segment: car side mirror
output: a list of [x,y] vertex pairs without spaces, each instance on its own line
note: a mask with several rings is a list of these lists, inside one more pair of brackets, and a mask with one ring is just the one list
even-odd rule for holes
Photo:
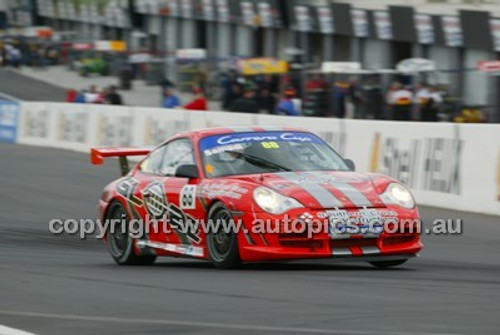
[[185,164],[178,166],[175,172],[175,177],[193,179],[199,178],[198,167],[194,164]]
[[345,159],[344,161],[349,169],[351,171],[355,171],[356,167],[355,169],[355,162],[354,164],[353,160],[349,159]]

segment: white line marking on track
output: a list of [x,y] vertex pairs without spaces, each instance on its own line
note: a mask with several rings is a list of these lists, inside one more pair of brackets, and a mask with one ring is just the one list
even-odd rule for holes
[[[361,335],[421,335],[423,332],[399,331],[394,331],[344,330],[334,330],[307,328],[291,327],[265,326],[238,324],[233,324],[209,322],[186,321],[178,320],[160,320],[150,319],[128,318],[97,316],[89,316],[65,314],[57,314],[30,312],[0,310],[0,315],[4,315],[30,317],[52,319],[80,321],[101,322],[129,324],[167,325],[202,328],[240,330],[249,331],[282,332],[294,333],[327,334],[343,334],[348,335],[352,334]],[[430,333],[426,332],[426,335],[453,335],[450,333]],[[22,334],[25,335],[33,335],[31,334]]]
[[18,329],[12,328],[2,325],[0,325],[0,335],[35,335],[35,334],[24,331]]
[[0,98],[4,97],[3,98],[5,99],[16,102],[21,102],[22,100],[11,95],[1,92],[0,93]]

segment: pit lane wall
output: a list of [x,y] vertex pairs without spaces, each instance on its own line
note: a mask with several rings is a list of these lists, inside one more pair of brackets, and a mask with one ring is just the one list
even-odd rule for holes
[[222,112],[201,112],[148,108],[52,103],[27,103],[21,103],[16,142],[24,144],[60,148],[86,152],[93,146],[154,146],[170,136],[186,130],[220,126],[290,126],[306,128],[322,137],[344,156],[353,159],[359,172],[377,172],[389,175],[401,181],[411,188],[419,204],[496,215],[500,215],[500,125],[462,125],[446,123],[389,122],[383,121],[326,119],[322,118],[298,118],[278,116],[241,114]]

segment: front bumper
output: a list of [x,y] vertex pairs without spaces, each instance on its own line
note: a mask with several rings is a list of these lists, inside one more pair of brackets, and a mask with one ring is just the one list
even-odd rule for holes
[[[390,209],[385,208],[380,210],[397,212],[398,226],[394,226],[379,233],[347,234],[337,235],[326,229],[317,229],[313,232],[285,232],[282,225],[280,229],[274,229],[272,232],[254,228],[256,222],[283,222],[285,216],[274,216],[264,213],[242,213],[234,219],[240,219],[244,225],[244,231],[238,234],[239,249],[241,260],[247,262],[269,260],[280,260],[330,258],[341,260],[364,261],[375,261],[413,258],[423,247],[420,238],[420,227],[412,226],[419,223],[419,216],[417,208],[410,210]],[[299,209],[287,213],[287,218],[301,220],[306,212],[308,218],[318,219],[326,211],[318,211]],[[305,222],[306,226],[316,225],[312,222]],[[355,209],[348,212],[357,211],[360,209]],[[324,220],[320,220],[327,226]]]

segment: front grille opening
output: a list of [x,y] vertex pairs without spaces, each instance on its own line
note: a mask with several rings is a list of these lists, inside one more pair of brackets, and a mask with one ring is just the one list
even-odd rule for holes
[[317,240],[284,240],[279,242],[282,247],[299,248],[303,248],[312,249],[310,250],[318,249],[322,247],[322,242]]
[[358,247],[377,246],[377,238],[357,238],[355,239],[331,240],[330,243],[331,248],[343,248]]
[[406,244],[414,242],[417,237],[413,235],[408,235],[404,236],[397,236],[387,237],[383,239],[382,244],[385,246],[391,246],[403,244]]

